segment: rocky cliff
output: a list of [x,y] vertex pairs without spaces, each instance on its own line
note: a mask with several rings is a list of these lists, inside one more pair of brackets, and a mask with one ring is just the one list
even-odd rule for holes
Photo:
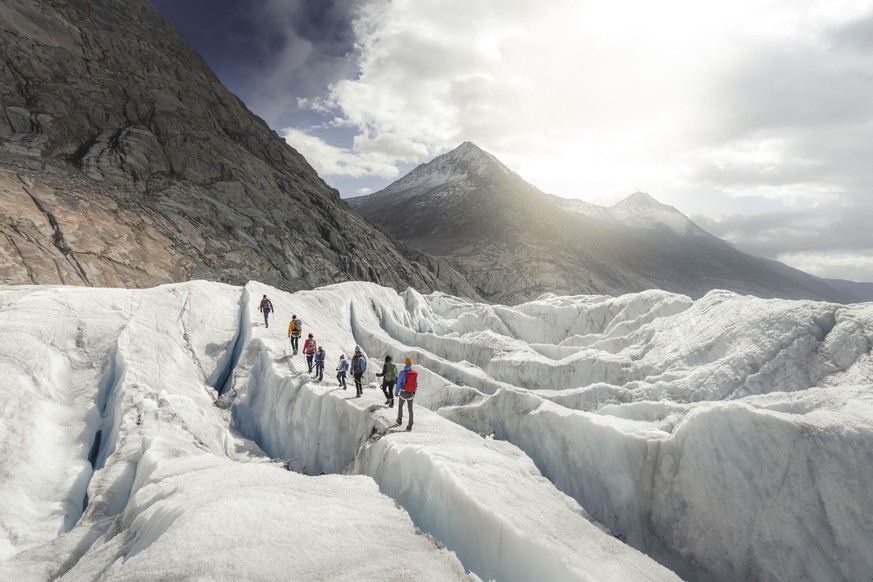
[[398,288],[438,289],[471,297],[473,290],[446,262],[398,245],[342,203],[337,192],[325,184],[307,162],[222,85],[202,59],[186,43],[171,24],[145,0],[38,1],[5,0],[0,7],[0,236],[0,283],[57,283],[134,287],[201,277],[240,284],[253,278],[287,290],[305,288],[351,279],[369,280]]

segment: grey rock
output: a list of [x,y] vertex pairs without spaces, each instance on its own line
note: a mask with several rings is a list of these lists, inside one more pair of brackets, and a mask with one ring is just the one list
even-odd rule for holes
[[[413,254],[347,207],[304,158],[224,88],[202,59],[186,44],[174,27],[145,0],[44,1],[8,0],[0,5],[0,165],[7,170],[4,190],[26,204],[21,208],[6,203],[0,224],[0,282],[62,283],[137,286],[202,277],[237,284],[256,279],[291,291],[351,279],[371,280],[400,289],[441,290],[475,298],[474,290],[446,262]],[[37,190],[25,193],[22,179],[30,180]],[[34,198],[44,210],[35,210]]]

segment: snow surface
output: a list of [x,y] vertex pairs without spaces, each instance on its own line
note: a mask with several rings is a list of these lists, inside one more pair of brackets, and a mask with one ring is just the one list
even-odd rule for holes
[[[697,301],[660,290],[622,296],[544,297],[516,307],[472,303],[442,294],[399,293],[373,284],[348,283],[291,294],[256,283],[240,288],[202,281],[143,290],[30,287],[0,287],[0,375],[5,387],[0,417],[0,580],[306,579],[667,580],[861,580],[873,570],[873,304],[841,305],[803,301],[767,300],[714,291]],[[374,377],[385,354],[412,358],[421,377],[412,433],[396,426]],[[324,382],[313,381],[301,356],[291,357],[286,332],[291,313],[299,314],[328,354]],[[341,352],[349,356],[358,344],[370,357],[363,398],[337,388],[332,371]],[[272,325],[265,329],[256,301],[266,292],[278,310]]]

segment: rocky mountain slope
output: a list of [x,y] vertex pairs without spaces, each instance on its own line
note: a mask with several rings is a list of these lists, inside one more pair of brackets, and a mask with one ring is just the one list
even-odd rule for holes
[[62,283],[82,285],[139,287],[200,277],[239,284],[254,278],[291,290],[352,279],[369,280],[397,288],[440,289],[472,297],[472,288],[443,261],[397,245],[341,202],[336,191],[324,184],[306,160],[224,88],[206,64],[146,0],[88,2],[9,0],[0,5],[0,264],[0,283]]
[[380,192],[346,201],[357,211],[380,224],[391,234],[417,249],[449,259],[484,298],[510,304],[534,298],[545,292],[560,294],[618,294],[657,288],[698,297],[713,289],[725,289],[764,297],[809,298],[844,302],[873,297],[873,293],[854,283],[833,284],[782,264],[742,253],[726,242],[705,232],[676,209],[662,204],[647,194],[637,193],[609,208],[559,198],[543,193],[503,165],[493,156],[468,142],[414,170]]

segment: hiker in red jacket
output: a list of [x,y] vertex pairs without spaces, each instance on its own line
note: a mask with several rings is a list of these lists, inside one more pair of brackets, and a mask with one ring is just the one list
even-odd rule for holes
[[310,333],[304,343],[303,352],[306,358],[309,373],[311,373],[313,368],[313,362],[314,356],[317,350],[317,345],[312,333]]
[[399,396],[400,400],[398,407],[398,416],[396,420],[396,425],[402,425],[403,419],[403,403],[407,402],[409,413],[409,423],[406,428],[407,431],[411,431],[413,426],[413,399],[417,390],[418,384],[418,373],[412,369],[412,360],[408,356],[405,360],[405,368],[399,373],[395,387],[395,394]]

